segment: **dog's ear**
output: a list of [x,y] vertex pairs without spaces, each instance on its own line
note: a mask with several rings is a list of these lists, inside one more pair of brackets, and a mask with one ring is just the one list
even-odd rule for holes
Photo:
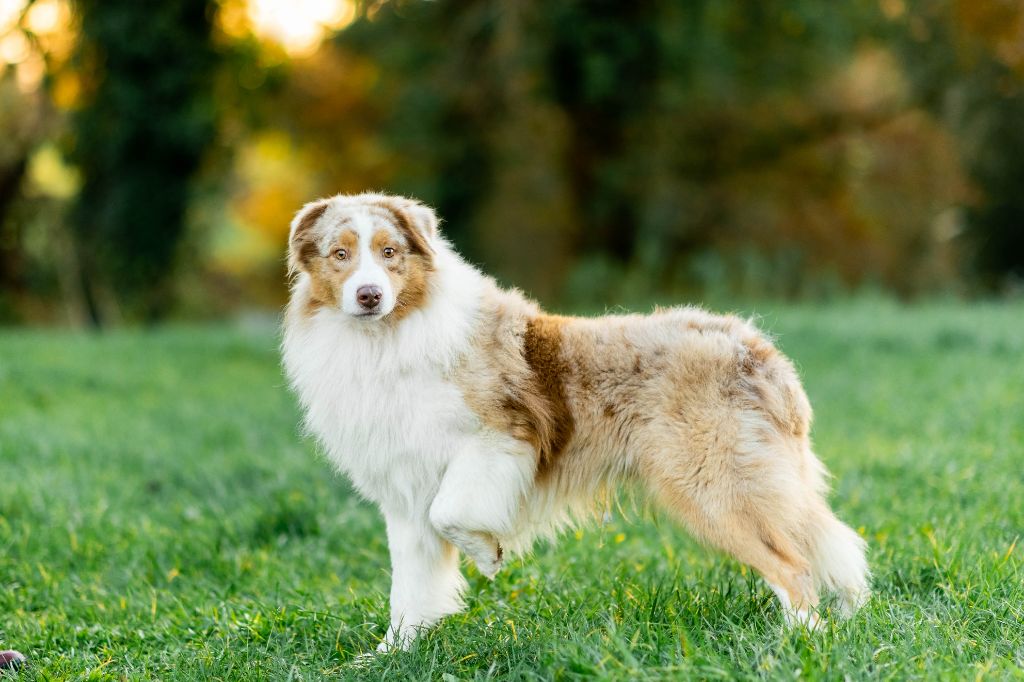
[[438,232],[439,220],[434,210],[424,203],[410,199],[403,199],[401,202],[402,208],[410,218],[414,225],[428,240],[433,241],[436,237]]
[[388,196],[379,203],[394,214],[397,225],[405,234],[413,249],[425,255],[434,253],[433,243],[437,236],[438,232],[439,219],[433,209],[418,201],[404,197]]
[[288,250],[288,265],[289,273],[293,274],[297,271],[312,258],[318,255],[318,251],[314,227],[326,210],[329,204],[329,200],[322,199],[305,204],[291,221]]

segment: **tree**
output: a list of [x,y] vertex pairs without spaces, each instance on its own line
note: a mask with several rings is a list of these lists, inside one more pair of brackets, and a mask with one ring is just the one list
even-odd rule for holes
[[83,187],[72,212],[71,227],[75,237],[84,298],[92,321],[99,325],[125,315],[152,321],[166,312],[173,300],[171,282],[176,254],[183,235],[190,180],[214,134],[215,112],[210,86],[216,57],[210,42],[212,3],[205,0],[168,0],[154,4],[128,0],[78,0],[82,38],[77,61],[91,94],[87,105],[74,117],[71,157],[83,174]]
[[965,211],[962,238],[969,251],[970,273],[985,289],[998,290],[1011,279],[1024,280],[1024,157],[1024,56],[1019,47],[1020,33],[1024,28],[1024,5],[1000,0],[920,0],[911,4],[898,18],[894,43],[901,48],[917,98],[956,132],[959,151],[977,194]]

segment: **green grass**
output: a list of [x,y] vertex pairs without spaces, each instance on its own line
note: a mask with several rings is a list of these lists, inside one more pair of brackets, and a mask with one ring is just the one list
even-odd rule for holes
[[0,646],[21,649],[31,660],[19,679],[582,679],[745,679],[749,678],[1024,679],[1024,305],[948,305],[907,308],[863,300],[835,306],[762,308],[763,321],[800,367],[816,412],[815,447],[836,476],[833,503],[840,516],[868,537],[876,596],[857,616],[814,634],[785,630],[770,591],[741,566],[694,544],[677,527],[648,513],[620,515],[513,562],[491,584],[469,567],[468,612],[450,618],[408,653],[382,656],[359,669],[352,658],[375,647],[387,620],[388,559],[380,520],[297,434],[297,409],[281,376],[272,332],[180,327],[92,336],[58,332],[0,331]]

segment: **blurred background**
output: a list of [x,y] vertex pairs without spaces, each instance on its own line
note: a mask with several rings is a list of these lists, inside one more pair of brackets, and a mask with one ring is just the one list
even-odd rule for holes
[[437,207],[447,235],[471,261],[556,308],[582,310],[638,301],[754,298],[826,300],[866,291],[899,297],[1019,295],[1024,281],[1024,4],[1018,0],[658,0],[572,2],[461,0],[0,0],[0,323],[93,326],[276,311],[286,298],[284,251],[290,217],[303,203],[318,196],[375,189],[413,195]]

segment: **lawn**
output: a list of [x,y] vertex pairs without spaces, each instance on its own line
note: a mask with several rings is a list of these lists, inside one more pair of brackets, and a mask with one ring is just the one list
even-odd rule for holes
[[746,569],[691,542],[677,527],[646,510],[615,510],[603,525],[585,528],[508,565],[492,584],[468,566],[468,612],[448,619],[408,653],[381,656],[358,668],[352,659],[375,646],[387,621],[388,559],[381,520],[298,434],[296,406],[281,377],[273,329],[175,327],[94,335],[47,331],[0,330],[0,648],[18,648],[31,662],[18,679],[583,679],[792,679],[1024,679],[1024,304],[933,304],[911,307],[864,299],[832,306],[761,306],[756,311],[800,369],[816,412],[815,449],[835,474],[833,503],[839,515],[868,538],[876,592],[870,604],[850,621],[831,621],[823,632],[785,631],[771,592]]

